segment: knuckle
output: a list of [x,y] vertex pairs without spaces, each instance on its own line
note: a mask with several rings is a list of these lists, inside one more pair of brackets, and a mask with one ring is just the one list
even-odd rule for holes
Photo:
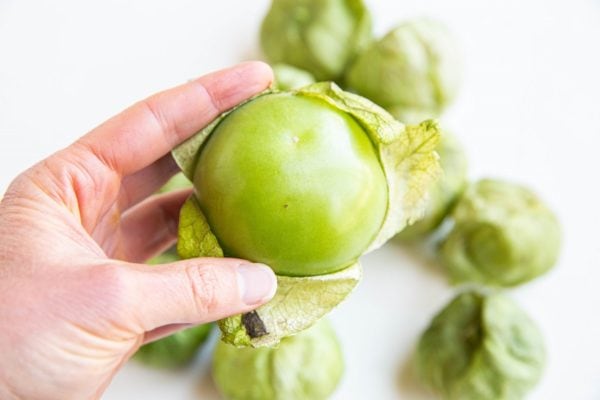
[[[147,113],[163,135],[166,142],[170,145],[174,145],[183,138],[182,133],[177,129],[177,125],[173,123],[160,106],[160,94],[148,98],[140,102],[141,106]],[[175,137],[175,141],[169,138],[172,133]]]
[[219,293],[219,279],[215,268],[208,266],[195,266],[193,267],[188,267],[185,269],[190,289],[196,305],[196,309],[199,314],[210,314],[218,308],[219,304],[218,291]]
[[210,111],[214,113],[219,114],[224,109],[224,105],[220,97],[214,93],[214,90],[208,85],[200,81],[196,81],[197,85],[206,97],[207,101],[205,102],[208,107],[210,107]]

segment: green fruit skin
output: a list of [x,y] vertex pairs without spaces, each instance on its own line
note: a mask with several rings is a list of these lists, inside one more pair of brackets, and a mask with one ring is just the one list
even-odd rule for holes
[[373,145],[365,132],[353,118],[318,99],[287,93],[263,95],[235,110],[218,125],[201,152],[194,176],[194,182],[199,202],[225,254],[267,264],[279,275],[298,276],[320,275],[342,269],[355,261],[365,250],[381,228],[387,209],[387,185],[383,171]]

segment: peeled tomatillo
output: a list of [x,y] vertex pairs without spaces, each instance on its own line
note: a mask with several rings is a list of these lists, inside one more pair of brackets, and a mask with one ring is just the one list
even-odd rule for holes
[[200,154],[194,175],[197,198],[210,226],[225,254],[267,264],[279,275],[298,276],[320,275],[343,269],[361,256],[380,230],[387,211],[388,189],[381,163],[369,136],[353,117],[317,98],[281,93],[272,93],[257,98],[237,108],[217,125]]

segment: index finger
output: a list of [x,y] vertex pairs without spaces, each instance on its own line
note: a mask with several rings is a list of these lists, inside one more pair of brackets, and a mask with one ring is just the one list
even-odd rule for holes
[[267,88],[273,79],[270,67],[262,62],[248,62],[209,74],[174,88],[159,93],[137,103],[99,126],[77,141],[110,168],[122,176],[136,172],[151,164],[169,152],[174,147],[197,132],[209,123],[221,113]]

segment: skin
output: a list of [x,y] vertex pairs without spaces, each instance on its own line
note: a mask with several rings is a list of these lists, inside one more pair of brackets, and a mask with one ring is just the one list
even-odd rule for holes
[[365,250],[379,231],[385,215],[387,203],[387,185],[383,171],[371,141],[357,122],[347,114],[336,109],[319,99],[285,93],[262,96],[242,106],[226,117],[214,131],[201,153],[194,179],[199,201],[210,225],[226,254],[269,264],[277,274],[295,276],[318,275],[337,271],[354,262]]
[[150,196],[177,170],[169,154],[172,148],[199,130],[223,111],[266,88],[272,80],[271,70],[263,63],[245,63],[233,68],[213,73],[141,101],[95,129],[67,148],[53,155],[18,176],[10,186],[0,204],[0,399],[76,399],[99,398],[115,374],[139,346],[186,327],[251,310],[272,297],[277,282],[270,269],[237,259],[194,259],[155,266],[140,263],[171,246],[175,240],[179,208],[190,192],[186,190],[159,196]]

